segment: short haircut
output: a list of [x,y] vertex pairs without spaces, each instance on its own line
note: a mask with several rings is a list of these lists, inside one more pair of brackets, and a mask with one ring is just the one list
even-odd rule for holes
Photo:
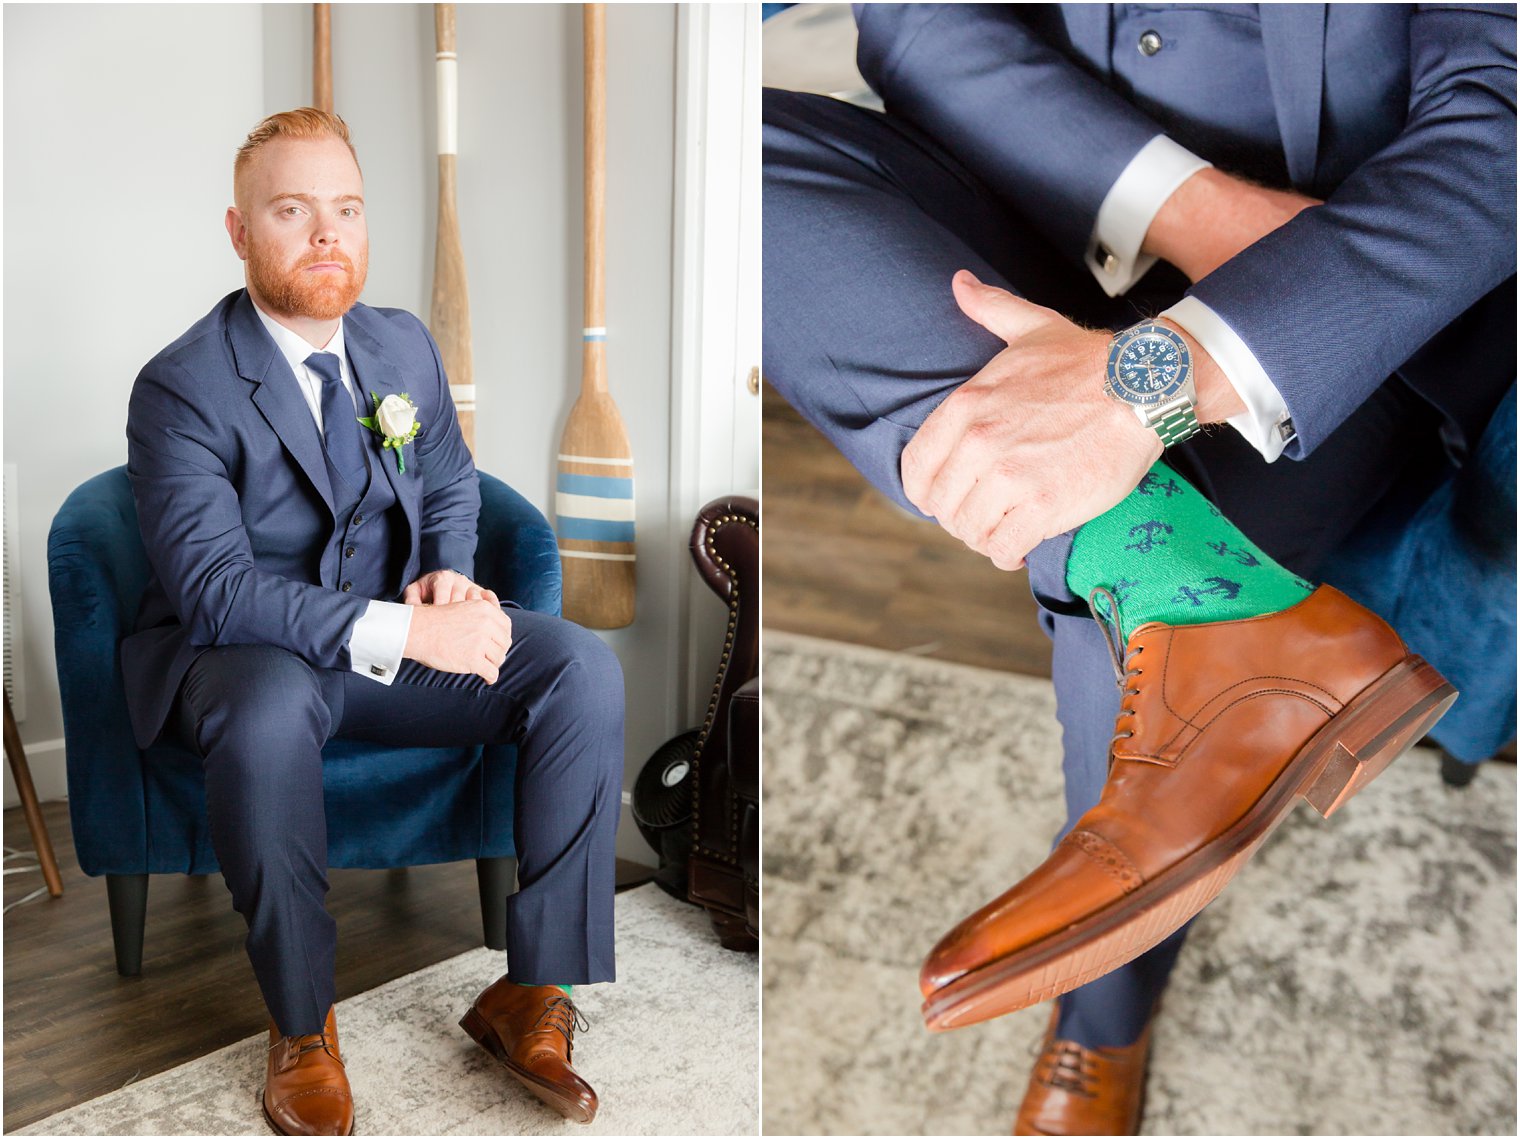
[[259,150],[275,139],[319,139],[325,137],[334,137],[342,140],[348,147],[357,167],[359,163],[346,123],[336,114],[311,107],[304,107],[267,116],[253,129],[237,150],[234,165],[234,198],[238,197],[237,188],[244,173]]

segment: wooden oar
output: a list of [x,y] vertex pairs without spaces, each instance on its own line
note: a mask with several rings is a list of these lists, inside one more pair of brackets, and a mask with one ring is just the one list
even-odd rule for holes
[[475,394],[471,349],[471,330],[467,282],[456,204],[457,114],[458,103],[455,4],[434,4],[435,15],[438,124],[438,206],[433,287],[429,326],[441,354],[464,440],[474,454],[473,425],[475,414]]
[[326,3],[313,4],[314,33],[313,72],[313,107],[329,113],[333,112],[332,68],[330,26],[330,5]]
[[613,628],[629,625],[635,616],[635,569],[633,461],[626,428],[607,387],[604,296],[605,110],[605,17],[603,4],[584,4],[585,71],[585,216],[584,317],[581,391],[565,425],[558,453],[556,515],[564,575],[564,616],[590,628]]

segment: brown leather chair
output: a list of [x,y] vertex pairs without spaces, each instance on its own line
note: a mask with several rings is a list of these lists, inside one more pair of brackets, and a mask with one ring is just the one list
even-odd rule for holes
[[739,813],[739,862],[743,880],[746,931],[752,937],[759,937],[759,806],[760,680],[756,677],[739,687],[730,703],[728,767]]
[[759,510],[756,499],[732,494],[710,502],[699,512],[691,538],[692,555],[705,581],[730,609],[723,651],[694,761],[693,846],[688,869],[688,897],[705,908],[724,947],[749,950],[758,946],[758,826],[759,736],[758,697]]

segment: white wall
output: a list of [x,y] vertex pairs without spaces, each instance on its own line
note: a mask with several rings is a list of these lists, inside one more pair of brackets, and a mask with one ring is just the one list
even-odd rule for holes
[[[63,759],[59,710],[46,571],[46,538],[53,514],[70,491],[89,476],[125,462],[125,414],[131,383],[141,365],[241,281],[241,272],[218,221],[230,198],[230,158],[238,138],[263,112],[259,8],[255,5],[7,5],[4,10],[4,449],[18,476],[20,578],[27,713],[20,726],[26,744],[39,794],[49,799],[65,793]],[[7,769],[6,804],[15,802]]]
[[[83,479],[125,460],[123,421],[132,378],[147,359],[243,280],[222,227],[235,148],[259,117],[310,102],[310,5],[6,5],[5,12],[5,460],[18,464],[28,711],[21,728],[41,796],[63,795],[63,762],[45,563],[46,528],[63,497]],[[458,201],[469,279],[477,388],[476,461],[549,513],[556,441],[578,387],[581,271],[581,42],[579,5],[458,5],[460,106]],[[672,468],[696,483],[696,500],[758,482],[758,452],[719,477],[683,456],[670,424],[690,376],[673,375],[674,244],[685,223],[673,209],[677,173],[678,13],[672,5],[608,6],[607,310],[611,388],[625,416],[636,460],[640,590],[635,625],[603,634],[622,660],[628,683],[627,786],[646,757],[667,737],[700,721],[721,635],[721,605],[696,601],[686,540],[690,521],[671,508],[694,488],[670,486]],[[349,123],[364,172],[371,245],[366,302],[429,313],[436,201],[432,6],[339,3],[332,14],[335,108]],[[619,854],[649,861],[651,854],[625,818]]]

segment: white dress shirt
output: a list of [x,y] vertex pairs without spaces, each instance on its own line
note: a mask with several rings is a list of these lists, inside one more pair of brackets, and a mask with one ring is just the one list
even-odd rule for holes
[[[354,625],[348,645],[352,670],[386,685],[391,684],[402,659],[413,610],[409,605],[371,599],[364,613]],[[342,321],[326,347],[317,350],[302,337],[267,314],[255,303],[255,311],[287,362],[313,417],[319,437],[323,428],[321,404],[322,378],[305,364],[306,359],[316,351],[336,354],[340,363],[341,380],[353,399],[354,387],[351,367],[346,354]]]
[[[1101,204],[1087,251],[1086,263],[1108,296],[1121,296],[1145,275],[1158,259],[1139,251],[1152,221],[1170,196],[1194,173],[1211,165],[1163,135],[1157,135],[1139,151],[1118,177]],[[1248,347],[1220,316],[1202,302],[1189,295],[1161,314],[1187,332],[1217,363],[1248,409],[1225,420],[1270,462],[1275,461],[1295,435],[1285,401]]]

